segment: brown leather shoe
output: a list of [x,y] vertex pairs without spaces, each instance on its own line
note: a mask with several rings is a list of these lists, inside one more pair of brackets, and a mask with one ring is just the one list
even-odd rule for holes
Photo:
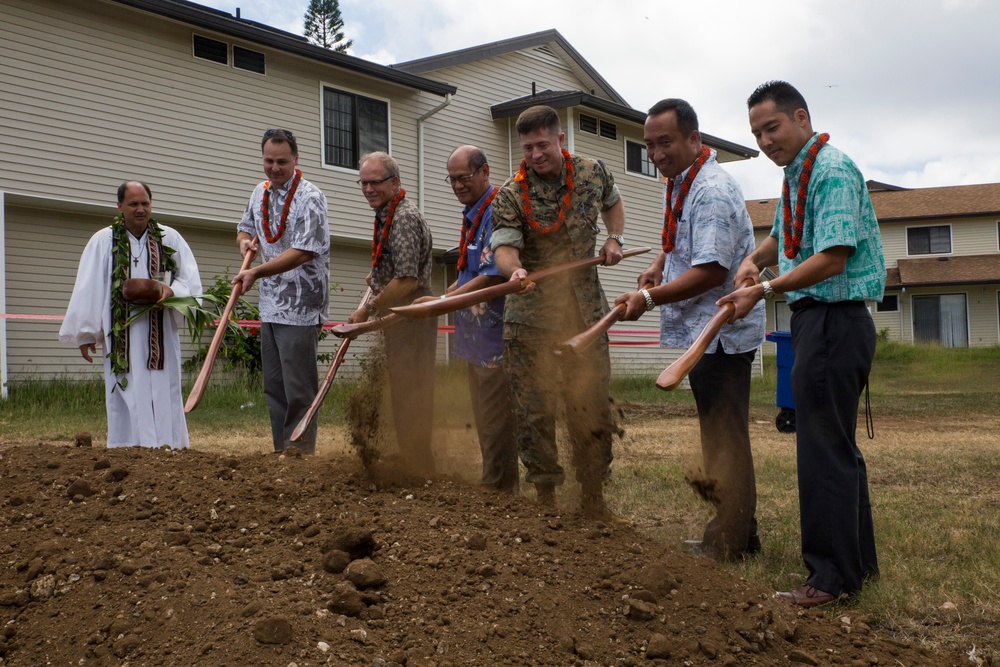
[[809,585],[804,585],[792,591],[775,593],[777,596],[791,604],[805,608],[809,608],[835,601],[843,597],[831,594]]

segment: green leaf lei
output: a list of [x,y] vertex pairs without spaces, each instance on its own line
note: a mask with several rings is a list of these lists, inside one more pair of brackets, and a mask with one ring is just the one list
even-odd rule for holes
[[[116,387],[124,390],[127,386],[128,380],[125,376],[129,371],[128,345],[129,305],[124,299],[123,284],[129,277],[130,244],[123,216],[120,212],[115,218],[111,226],[113,238],[112,247],[112,271],[110,292],[111,308],[111,348],[107,355],[110,360],[112,374],[117,378]],[[163,244],[162,231],[154,218],[149,218],[147,229],[161,248],[161,271],[177,272],[177,263],[174,257],[175,250]]]

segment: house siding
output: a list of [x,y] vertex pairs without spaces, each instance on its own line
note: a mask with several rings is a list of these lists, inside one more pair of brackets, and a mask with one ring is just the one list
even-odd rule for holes
[[952,253],[940,253],[944,255],[977,255],[997,251],[997,221],[993,218],[947,218],[939,220],[905,221],[892,221],[880,223],[884,251],[887,267],[895,267],[897,259],[934,256],[925,254],[909,255],[907,251],[907,229],[943,225],[951,227]]
[[[371,212],[356,185],[357,171],[322,167],[322,84],[390,99],[391,149],[406,175],[416,174],[416,119],[441,99],[263,47],[99,1],[84,4],[9,0],[0,11],[0,54],[6,66],[0,74],[4,95],[0,100],[0,120],[8,131],[9,151],[20,156],[18,170],[0,175],[0,190],[103,205],[121,181],[137,177],[151,183],[159,211],[204,220],[237,222],[252,188],[265,177],[261,171],[259,137],[269,127],[289,128],[299,138],[300,168],[329,197],[331,231],[336,238],[359,241],[370,238]],[[264,76],[193,57],[191,35],[195,33],[265,53],[268,73]],[[407,186],[416,197],[415,181]]]

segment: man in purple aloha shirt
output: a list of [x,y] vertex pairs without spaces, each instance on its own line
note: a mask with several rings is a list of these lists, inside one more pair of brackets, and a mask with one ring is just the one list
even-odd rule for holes
[[[510,383],[502,366],[504,297],[456,311],[455,330],[455,354],[467,362],[470,393],[482,457],[482,485],[501,492],[516,493],[519,488],[517,455]],[[464,205],[457,279],[448,289],[451,294],[468,292],[507,281],[496,267],[489,245],[492,221],[492,201],[497,189],[490,184],[488,159],[482,150],[473,146],[461,146],[452,153],[447,164],[447,179],[457,199]]]

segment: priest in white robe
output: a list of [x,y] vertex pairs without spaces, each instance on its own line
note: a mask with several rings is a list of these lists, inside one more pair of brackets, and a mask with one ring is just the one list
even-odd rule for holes
[[187,447],[189,443],[181,390],[181,359],[179,329],[185,320],[171,308],[157,308],[136,320],[113,341],[114,320],[124,321],[136,308],[125,303],[120,289],[113,298],[112,283],[125,278],[156,278],[165,280],[160,300],[174,296],[201,296],[202,287],[197,264],[188,244],[176,230],[159,224],[151,216],[151,194],[147,185],[137,181],[122,183],[118,191],[118,207],[120,214],[113,225],[94,234],[83,252],[72,296],[59,335],[60,341],[79,347],[83,358],[90,363],[98,342],[103,347],[108,429],[107,446]]

